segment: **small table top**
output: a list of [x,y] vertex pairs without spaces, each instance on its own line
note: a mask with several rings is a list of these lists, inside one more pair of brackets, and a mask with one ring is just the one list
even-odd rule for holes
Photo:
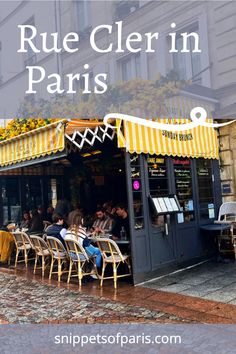
[[230,229],[231,225],[229,223],[225,224],[227,223],[214,224],[216,223],[212,224],[209,224],[200,226],[200,229],[207,231],[220,231]]
[[113,240],[118,244],[130,244],[130,241],[129,240],[117,239],[119,240]]
[[[126,245],[130,244],[130,241],[128,240],[122,239],[118,239],[116,240],[112,240],[114,241],[118,244],[128,244]],[[106,238],[110,238],[112,237],[96,237],[92,236],[94,237],[88,237],[89,239],[90,240],[95,243],[98,239],[102,240],[104,238],[104,239]]]

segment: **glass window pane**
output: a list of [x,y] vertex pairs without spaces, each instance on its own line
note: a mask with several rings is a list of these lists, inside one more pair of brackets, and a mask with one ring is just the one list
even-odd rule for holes
[[213,191],[212,172],[212,165],[211,160],[203,159],[197,159],[196,163],[197,167],[198,192],[199,200],[200,218],[203,219],[208,219],[215,218],[214,203]]
[[[153,199],[155,197],[168,196],[169,192],[168,191],[168,177],[167,170],[166,161],[165,157],[161,156],[153,155],[149,155],[147,158],[148,173],[149,181],[149,189],[150,195]],[[156,227],[162,230],[164,226],[164,219],[163,215],[157,215],[155,210],[150,206],[150,213],[152,225],[156,228]]]
[[193,221],[195,219],[194,206],[193,195],[192,180],[192,176],[191,163],[190,159],[178,158],[173,159],[175,180],[176,194],[179,201],[180,206],[183,212],[178,215],[178,223]]

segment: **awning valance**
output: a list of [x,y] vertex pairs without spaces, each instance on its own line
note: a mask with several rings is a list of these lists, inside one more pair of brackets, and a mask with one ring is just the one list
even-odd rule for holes
[[93,146],[95,142],[99,142],[103,143],[106,138],[113,139],[115,135],[115,130],[108,127],[104,126],[103,121],[78,119],[58,119],[56,122],[6,140],[0,142],[0,169],[11,168],[15,166],[25,165],[29,165],[33,162],[31,160],[42,162],[42,159],[46,161],[47,160],[53,158],[61,152],[67,153],[73,149],[81,149],[86,145]]
[[[178,131],[171,132],[163,130],[159,130],[142,126],[134,123],[126,122],[122,123],[119,119],[117,125],[118,146],[124,148],[131,153],[145,153],[163,155],[185,157],[206,158],[219,159],[219,153],[217,132],[214,128],[199,126],[191,130],[178,132]],[[171,124],[185,124],[191,121],[183,118],[189,116],[191,111],[194,107],[204,107],[207,113],[207,122],[212,122],[212,112],[215,108],[215,101],[207,99],[195,97],[191,97],[191,95],[176,95],[165,100],[165,117],[161,116],[162,117],[154,120],[160,123]]]
[[[198,157],[217,159],[218,157],[218,145],[217,132],[212,128],[204,127],[200,126],[191,130],[180,132],[172,132],[150,128],[136,124],[137,123],[124,122],[124,126],[121,130],[121,121],[118,120],[117,124],[118,146],[122,148],[126,148],[128,152],[137,154],[144,153],[173,156],[186,157],[193,157],[200,158]],[[169,119],[157,119],[158,122],[167,124],[169,123],[173,123],[173,121]],[[174,123],[183,124],[189,122],[189,120],[181,119],[177,119]]]
[[34,130],[27,133],[22,134],[13,138],[0,142],[0,165],[1,167],[10,165],[15,164],[20,162],[37,158],[56,153],[64,150],[65,146],[65,124],[66,120],[61,120],[56,122]]

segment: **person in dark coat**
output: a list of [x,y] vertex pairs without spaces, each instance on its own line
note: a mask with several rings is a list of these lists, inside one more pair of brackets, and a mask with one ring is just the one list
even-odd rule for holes
[[30,224],[30,228],[29,226],[28,232],[29,234],[36,233],[43,233],[44,228],[43,219],[41,215],[39,214],[37,210],[32,210],[30,213],[31,219]]
[[67,230],[63,225],[64,224],[64,220],[63,216],[57,213],[54,213],[52,218],[53,224],[48,227],[46,231],[47,236],[49,236],[57,238],[63,245],[66,249],[66,245],[64,240]]

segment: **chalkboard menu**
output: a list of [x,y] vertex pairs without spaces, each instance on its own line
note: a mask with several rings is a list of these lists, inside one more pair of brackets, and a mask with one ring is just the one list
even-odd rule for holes
[[193,198],[192,177],[192,173],[190,159],[184,159],[178,158],[180,159],[173,159],[174,171],[175,181],[176,193],[181,209],[181,214],[178,218],[179,222],[188,222],[194,220],[194,207]]
[[149,184],[150,194],[153,196],[163,196],[168,195],[168,179],[167,172],[166,159],[163,157],[159,157],[155,155],[153,156],[149,156],[147,159],[148,170]]

